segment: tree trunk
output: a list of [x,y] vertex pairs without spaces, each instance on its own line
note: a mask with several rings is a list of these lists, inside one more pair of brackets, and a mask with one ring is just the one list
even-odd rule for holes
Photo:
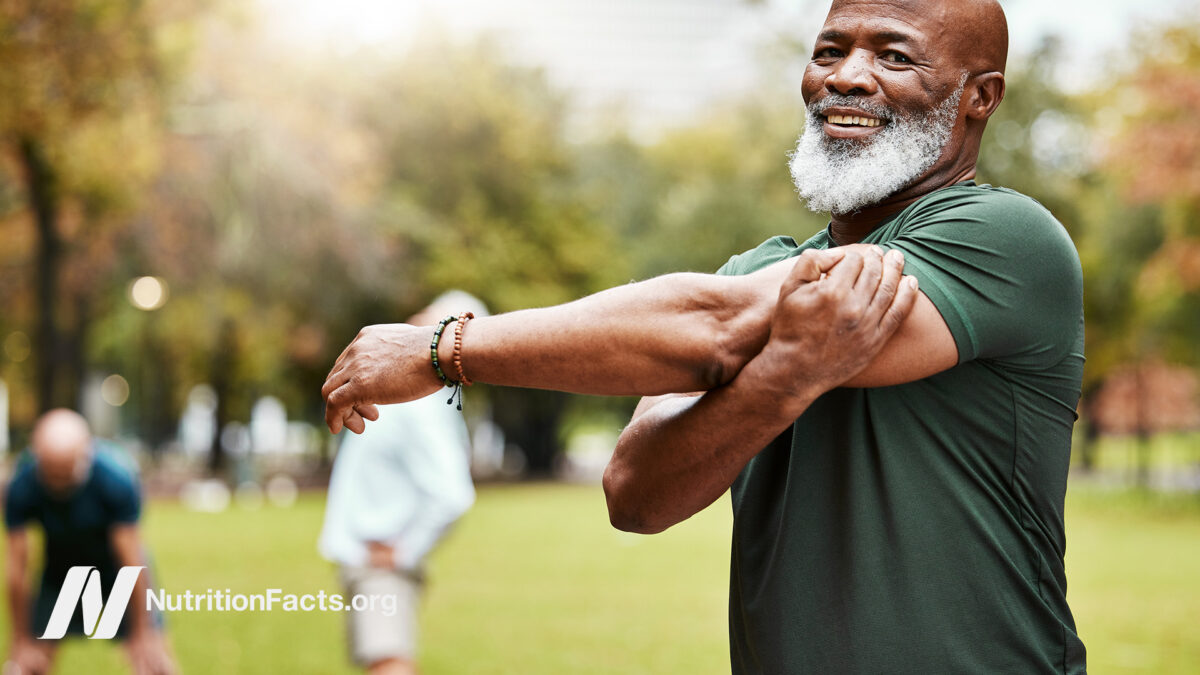
[[38,316],[35,334],[35,355],[37,404],[39,414],[57,406],[70,405],[72,401],[64,401],[58,387],[60,355],[62,340],[57,320],[57,302],[59,269],[61,265],[63,244],[57,231],[57,186],[53,168],[49,164],[39,143],[33,138],[23,138],[19,143],[19,155],[24,171],[30,208],[33,212],[37,236],[35,283]]
[[230,370],[233,366],[237,347],[235,327],[231,319],[225,319],[221,326],[216,349],[211,366],[210,381],[216,397],[215,423],[216,427],[209,459],[209,470],[214,476],[219,474],[224,470],[226,462],[225,450],[221,440],[222,433],[229,421],[229,400],[231,392],[231,374]]
[[1145,489],[1149,487],[1150,479],[1150,440],[1151,432],[1147,409],[1148,405],[1144,374],[1144,365],[1140,363],[1135,368],[1135,399],[1136,415],[1135,486]]
[[1083,391],[1081,399],[1082,425],[1082,440],[1079,444],[1080,456],[1080,462],[1079,467],[1082,472],[1090,474],[1094,471],[1096,463],[1096,454],[1100,437],[1100,427],[1094,403],[1103,381],[1090,386]]
[[559,440],[559,429],[570,396],[561,392],[514,388],[497,388],[493,393],[494,420],[503,431],[507,440],[520,448],[526,460],[526,476],[533,478],[550,477],[553,473],[556,459],[563,449]]

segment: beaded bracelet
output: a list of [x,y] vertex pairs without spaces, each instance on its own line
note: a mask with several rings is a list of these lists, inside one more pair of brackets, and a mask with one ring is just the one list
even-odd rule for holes
[[444,330],[447,325],[458,320],[457,316],[451,315],[441,320],[434,332],[430,348],[431,356],[431,362],[436,374],[445,387],[455,386],[459,383],[450,380],[441,369],[438,356],[438,347]]
[[[446,326],[453,322],[460,320],[460,316],[451,315],[441,320],[435,330],[430,349],[431,355],[431,362],[436,374],[444,386],[455,388],[447,400],[447,405],[452,404],[457,395],[458,400],[457,409],[462,410],[461,390],[463,385],[463,379],[456,381],[446,376],[441,367],[438,356],[438,347]],[[457,367],[461,377],[461,324],[456,330],[456,341],[452,363]]]
[[455,338],[454,349],[452,360],[459,382],[464,386],[470,386],[472,383],[465,374],[462,363],[462,342],[465,325],[468,321],[474,318],[474,314],[468,311],[458,315],[457,319],[458,321],[455,327]]

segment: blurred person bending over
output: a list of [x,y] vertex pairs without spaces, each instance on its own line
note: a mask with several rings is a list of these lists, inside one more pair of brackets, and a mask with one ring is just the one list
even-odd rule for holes
[[[323,556],[338,565],[346,603],[358,594],[374,605],[365,610],[347,612],[348,643],[353,660],[374,675],[415,673],[419,600],[424,579],[424,559],[450,526],[474,504],[474,490],[470,473],[468,432],[461,412],[446,402],[446,395],[439,392],[409,403],[379,406],[378,419],[366,433],[344,439],[334,463],[319,548]],[[409,319],[415,323],[439,320],[442,311],[469,310],[480,316],[487,315],[482,303],[465,293],[452,291],[440,296],[431,306]],[[379,599],[390,598],[386,605]]]
[[[69,568],[76,566],[94,566],[99,572],[103,597],[108,598],[118,570],[126,566],[147,567],[139,576],[117,635],[124,642],[133,671],[139,675],[176,672],[157,617],[147,610],[145,600],[149,574],[138,528],[142,498],[135,473],[109,452],[100,448],[82,415],[60,408],[44,414],[35,425],[31,441],[33,461],[20,465],[7,489],[4,514],[7,531],[7,591],[11,635],[4,675],[42,674],[51,671],[58,640],[38,638],[44,634]],[[28,527],[32,522],[42,527],[44,544],[43,567],[36,596],[31,594],[28,569],[30,555]],[[82,603],[78,604],[67,628],[67,636],[84,636]]]
[[[439,343],[439,362],[461,364],[453,379],[598,394],[645,396],[619,441],[603,479],[611,520],[618,528],[651,534],[672,526],[731,491],[733,514],[729,624],[732,672],[768,674],[1085,673],[1085,652],[1066,599],[1064,505],[1072,432],[1083,367],[1082,278],[1078,256],[1064,228],[1038,202],[1010,190],[974,183],[985,124],[1004,98],[1008,24],[997,0],[834,0],[814,45],[801,85],[808,121],[789,164],[798,193],[813,210],[832,213],[830,225],[804,240],[781,235],[729,260],[718,275],[676,274],[611,289],[570,304],[471,320],[459,341]],[[419,398],[443,386],[429,359],[434,328],[396,324],[366,327],[338,359],[323,386],[329,429],[362,431],[378,404]]]

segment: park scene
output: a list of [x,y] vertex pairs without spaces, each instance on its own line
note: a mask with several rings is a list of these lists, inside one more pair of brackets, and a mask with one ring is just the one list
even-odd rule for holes
[[[329,433],[323,384],[363,326],[443,319],[423,312],[450,290],[479,303],[471,324],[461,315],[440,334],[447,345],[499,314],[560,305],[616,287],[678,273],[710,273],[778,234],[803,242],[827,227],[831,214],[805,209],[787,167],[806,119],[805,72],[830,6],[828,0],[582,1],[313,2],[205,0],[50,0],[0,2],[0,482],[6,494],[36,462],[39,421],[52,409],[76,410],[97,442],[135,477],[137,531],[153,586],[175,593],[330,595],[350,587],[325,539],[344,451],[371,434]],[[1065,486],[1065,594],[1092,673],[1186,674],[1200,670],[1200,168],[1200,7],[1192,0],[1156,4],[1109,0],[1107,24],[1075,24],[1070,8],[1036,8],[1031,0],[1002,0],[1010,34],[1003,100],[982,131],[975,181],[1028,194],[1063,224],[1082,268],[1083,366]],[[423,673],[722,673],[730,670],[731,539],[737,505],[729,493],[659,535],[614,529],[602,479],[640,398],[479,383],[434,395],[464,433],[459,451],[467,490],[417,561],[416,641],[410,656]],[[343,611],[167,611],[161,628],[174,670],[185,673],[361,673]],[[48,530],[40,525],[17,541],[7,514],[5,609],[0,615],[0,662],[17,674],[13,588],[37,588]],[[52,673],[130,673],[130,658],[117,640],[63,639]]]

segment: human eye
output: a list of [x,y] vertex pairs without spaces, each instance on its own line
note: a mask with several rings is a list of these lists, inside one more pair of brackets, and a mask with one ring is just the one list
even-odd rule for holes
[[911,64],[912,60],[904,54],[893,50],[882,52],[881,58],[886,61],[898,64]]
[[828,59],[833,59],[842,57],[843,53],[841,50],[834,47],[826,47],[822,48],[818,48],[814,53],[813,60]]

